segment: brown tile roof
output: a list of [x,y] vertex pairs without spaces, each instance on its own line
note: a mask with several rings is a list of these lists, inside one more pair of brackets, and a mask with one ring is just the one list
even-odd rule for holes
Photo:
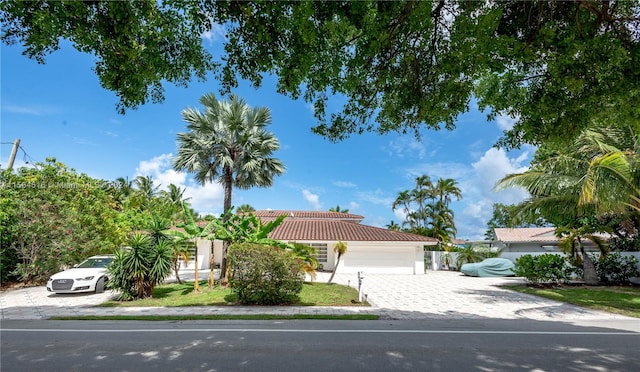
[[436,239],[419,235],[364,225],[356,223],[339,220],[325,219],[327,220],[311,219],[286,218],[281,225],[276,228],[269,236],[271,239],[286,241],[339,241],[380,241],[391,242],[395,241],[414,242],[437,243]]
[[557,242],[559,239],[554,235],[555,229],[554,227],[541,227],[537,228],[496,228],[494,229],[496,241],[507,242]]
[[286,215],[288,220],[290,218],[301,219],[326,219],[350,221],[355,222],[359,222],[363,220],[364,216],[347,213],[327,211],[311,211],[289,210],[260,210],[252,212],[255,216],[260,218],[264,221],[272,220],[282,215]]

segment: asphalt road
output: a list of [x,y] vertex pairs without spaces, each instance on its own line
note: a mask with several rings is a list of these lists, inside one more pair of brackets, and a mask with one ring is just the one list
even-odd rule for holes
[[456,319],[450,320],[330,321],[219,321],[151,322],[4,320],[1,329],[0,371],[75,371],[86,370],[109,371],[272,371],[300,370],[307,371],[391,371],[400,370],[419,371],[436,370],[459,371],[581,371],[585,370],[616,371],[640,371],[640,333],[623,329],[635,329],[633,324],[619,324],[611,328],[604,322],[577,326],[559,321],[551,322],[531,320]]

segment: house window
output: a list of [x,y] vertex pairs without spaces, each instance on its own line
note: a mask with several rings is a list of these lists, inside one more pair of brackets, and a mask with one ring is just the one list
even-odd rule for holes
[[327,244],[325,243],[305,243],[308,245],[312,247],[316,250],[316,257],[319,263],[327,263]]

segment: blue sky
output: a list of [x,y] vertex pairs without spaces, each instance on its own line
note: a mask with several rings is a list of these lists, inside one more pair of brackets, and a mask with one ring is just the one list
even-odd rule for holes
[[[425,174],[436,180],[441,177],[456,179],[464,200],[452,202],[459,239],[482,239],[494,202],[516,203],[526,196],[521,190],[509,190],[495,193],[491,190],[495,182],[507,174],[525,170],[534,151],[530,146],[510,153],[492,147],[503,132],[513,123],[512,119],[500,117],[489,123],[485,114],[475,109],[459,117],[454,131],[422,131],[422,141],[418,142],[412,135],[365,133],[335,144],[310,132],[315,123],[311,104],[275,93],[275,79],[267,77],[258,91],[243,81],[233,92],[243,98],[252,106],[267,106],[272,112],[272,124],[268,127],[280,141],[281,148],[274,156],[282,160],[287,168],[286,174],[276,178],[273,187],[266,189],[234,190],[233,205],[249,204],[258,209],[326,210],[336,206],[364,216],[364,224],[383,227],[392,220],[400,224],[404,217],[401,211],[393,211],[390,206],[400,191],[413,188],[416,177]],[[198,101],[203,94],[212,92],[218,95],[219,85],[212,76],[205,82],[194,81],[186,89],[165,84],[165,101],[160,104],[147,104],[120,116],[116,111],[117,96],[102,88],[92,69],[95,60],[93,56],[77,52],[68,44],[46,58],[44,66],[21,55],[22,47],[3,45],[1,49],[1,76],[0,167],[6,168],[13,140],[20,137],[22,150],[18,153],[16,166],[24,166],[53,157],[78,171],[99,179],[112,180],[121,177],[151,176],[163,186],[173,183],[185,188],[193,206],[199,213],[222,213],[223,190],[218,184],[201,186],[193,182],[190,175],[171,170],[171,160],[176,151],[176,134],[186,129],[180,112],[187,107],[202,109]],[[203,40],[214,52],[219,40],[209,33]],[[337,97],[330,108],[342,100]]]

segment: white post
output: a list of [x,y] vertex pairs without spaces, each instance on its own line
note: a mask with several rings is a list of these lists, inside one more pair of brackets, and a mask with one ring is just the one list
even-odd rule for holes
[[359,271],[358,274],[358,300],[359,302],[363,302],[363,288],[362,284],[364,277],[364,273],[363,271]]

